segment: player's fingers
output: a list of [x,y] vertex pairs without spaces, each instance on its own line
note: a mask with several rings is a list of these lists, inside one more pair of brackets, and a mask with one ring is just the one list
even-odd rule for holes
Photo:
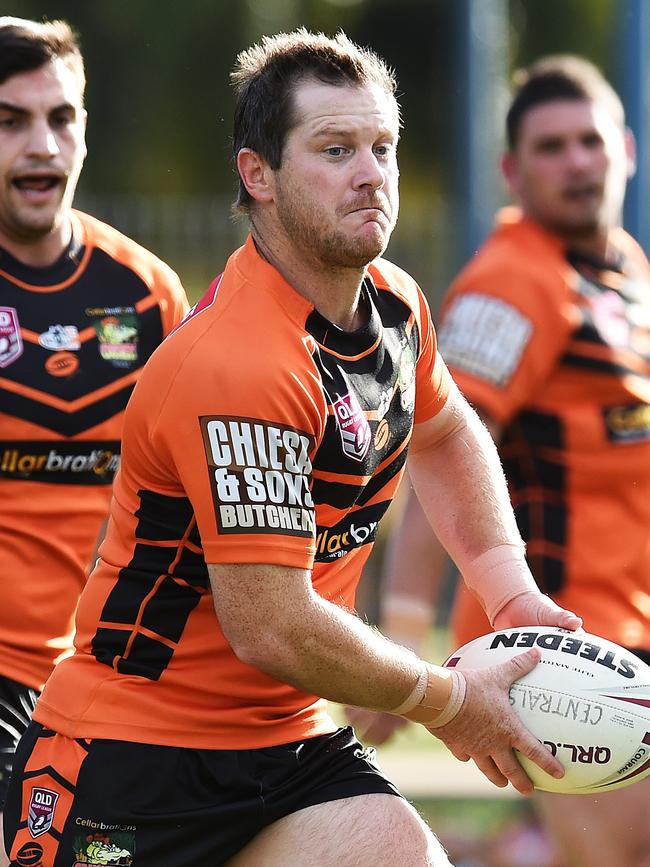
[[560,622],[559,625],[563,628],[574,631],[582,628],[583,624],[583,620],[579,616],[572,612],[567,610],[563,610],[559,617]]
[[495,754],[494,759],[495,765],[503,776],[512,784],[515,789],[523,795],[529,795],[533,793],[534,787],[532,782],[519,762],[511,749],[506,752]]
[[360,740],[366,740],[366,732],[370,724],[373,714],[365,709],[353,707],[345,707],[345,715],[348,723],[354,728],[355,734]]
[[535,620],[540,625],[556,626],[574,631],[582,627],[582,619],[573,612],[567,609],[563,609],[547,596],[542,596],[537,599],[536,605]]
[[349,706],[344,706],[344,714],[347,722],[356,728],[358,724],[362,718],[363,714],[366,713],[363,709],[355,707]]
[[394,733],[405,725],[407,722],[400,717],[388,714],[376,714],[375,719],[371,721],[366,730],[365,739],[372,744],[379,746],[383,744],[392,737]]
[[550,750],[546,747],[523,727],[522,728],[521,734],[513,738],[513,747],[532,761],[540,768],[551,776],[557,779],[561,779],[564,775],[564,768],[557,758],[554,757]]
[[502,665],[502,671],[505,678],[505,684],[509,686],[514,682],[533,670],[541,658],[541,651],[536,646],[526,651],[513,657]]
[[474,762],[481,772],[496,786],[500,788],[505,788],[508,784],[508,778],[504,775],[491,757],[474,757]]

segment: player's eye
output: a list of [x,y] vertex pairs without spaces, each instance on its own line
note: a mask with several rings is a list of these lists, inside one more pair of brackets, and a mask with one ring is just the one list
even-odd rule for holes
[[584,146],[588,148],[597,148],[601,146],[602,142],[601,136],[594,132],[587,135],[583,137],[582,141]]
[[563,141],[556,139],[549,139],[539,143],[536,149],[539,154],[552,155],[560,153],[563,147]]

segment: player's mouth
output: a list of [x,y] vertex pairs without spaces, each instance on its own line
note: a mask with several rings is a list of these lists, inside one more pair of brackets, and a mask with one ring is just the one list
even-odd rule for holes
[[63,185],[64,179],[60,174],[52,173],[39,173],[37,174],[24,174],[13,178],[11,183],[13,187],[21,193],[21,195],[35,202],[48,199],[53,191],[57,190]]
[[598,201],[602,198],[603,192],[602,186],[597,184],[591,184],[583,186],[566,188],[563,193],[563,198],[567,201],[578,204],[583,203],[590,203]]

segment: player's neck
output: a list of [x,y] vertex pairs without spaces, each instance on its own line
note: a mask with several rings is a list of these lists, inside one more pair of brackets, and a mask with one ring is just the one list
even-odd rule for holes
[[60,225],[39,239],[21,240],[11,236],[0,230],[0,246],[20,262],[25,265],[33,267],[46,267],[55,263],[61,256],[72,240],[72,221],[68,219],[63,221]]
[[569,236],[565,238],[568,247],[576,252],[599,259],[603,261],[607,261],[611,252],[611,248],[609,240],[609,231],[603,234],[599,233],[593,236],[586,237],[582,236],[574,237]]
[[303,251],[297,250],[287,244],[277,243],[277,235],[260,229],[259,225],[251,224],[251,231],[258,251],[263,258],[272,265],[297,292],[310,301],[322,316],[345,331],[354,331],[366,323],[369,314],[361,292],[361,287],[366,274],[366,269],[324,267],[318,260],[309,261],[304,255]]

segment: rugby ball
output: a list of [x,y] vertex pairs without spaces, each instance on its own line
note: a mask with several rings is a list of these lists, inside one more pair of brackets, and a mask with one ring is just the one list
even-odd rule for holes
[[532,626],[507,629],[484,635],[462,646],[445,661],[445,666],[461,669],[480,669],[504,662],[532,647],[541,649],[541,660],[532,671],[514,683],[510,690],[510,703],[529,730],[555,755],[565,768],[565,777],[555,780],[520,753],[518,758],[537,789],[554,792],[592,794],[620,788],[642,779],[650,774],[650,667],[629,651],[612,642],[583,631],[573,632],[555,627]]

